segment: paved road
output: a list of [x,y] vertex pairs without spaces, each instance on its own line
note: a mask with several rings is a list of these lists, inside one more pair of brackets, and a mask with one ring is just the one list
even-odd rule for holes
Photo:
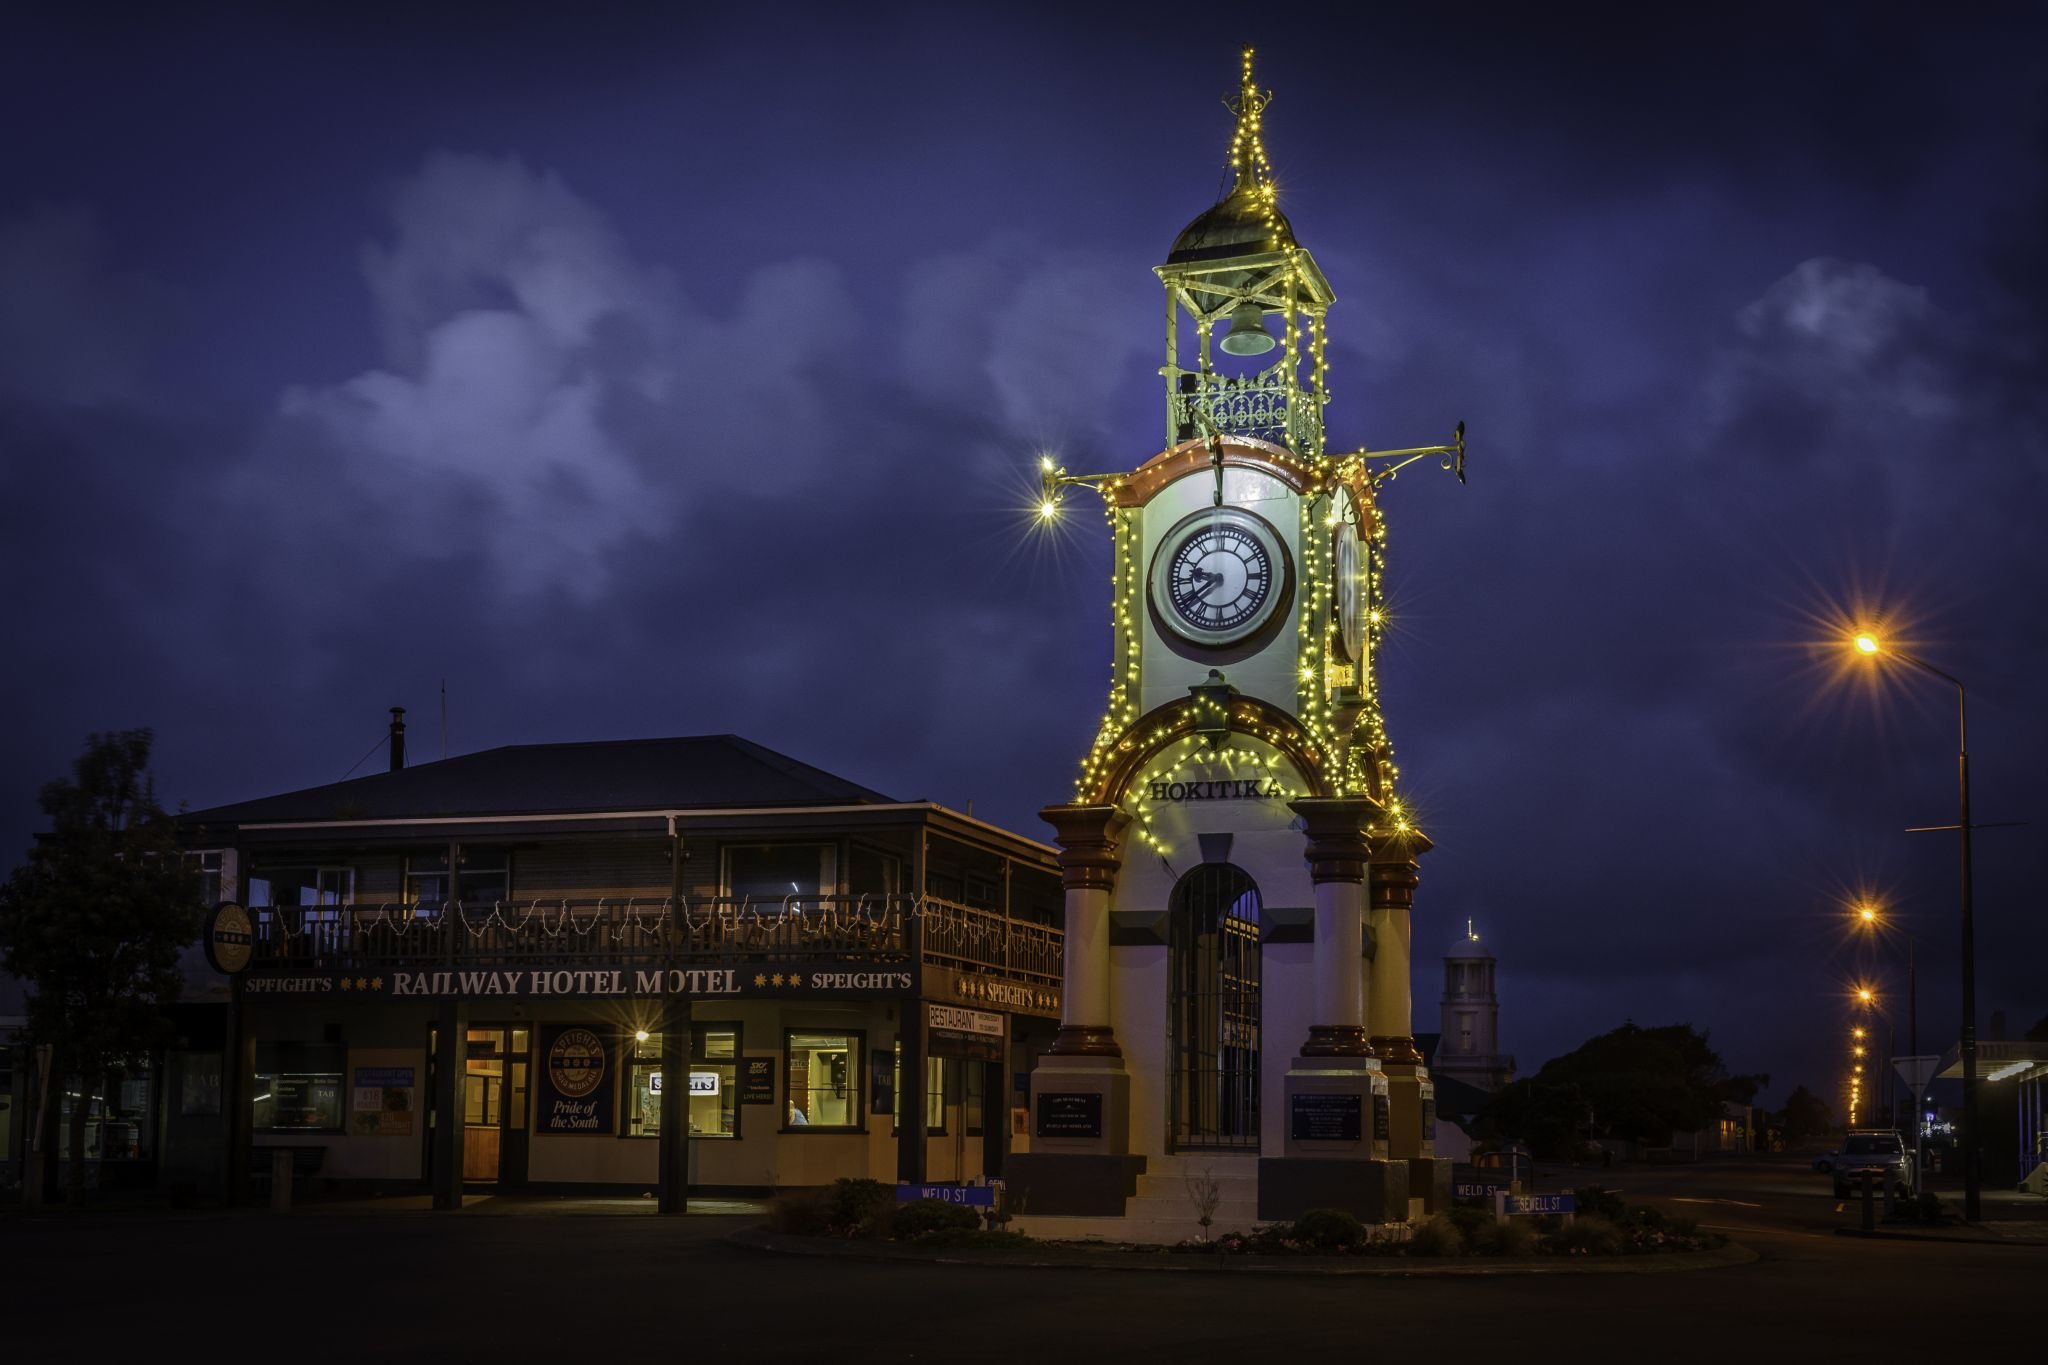
[[93,1215],[0,1219],[0,1358],[26,1365],[159,1359],[172,1343],[192,1349],[172,1359],[274,1362],[751,1360],[1260,1362],[1316,1353],[1390,1349],[1432,1359],[1622,1361],[1837,1359],[1862,1348],[1962,1356],[2040,1330],[2039,1287],[2048,1283],[2048,1247],[1862,1241],[1833,1235],[1839,1216],[1824,1184],[1789,1161],[1671,1171],[1603,1173],[1605,1183],[1706,1216],[1763,1254],[1755,1265],[1682,1274],[1418,1280],[1009,1269],[787,1259],[736,1250],[717,1239],[744,1218],[568,1214],[502,1217],[401,1212],[355,1215]]

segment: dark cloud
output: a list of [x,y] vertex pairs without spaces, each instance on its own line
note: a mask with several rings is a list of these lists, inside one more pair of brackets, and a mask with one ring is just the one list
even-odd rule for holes
[[[224,9],[119,28],[75,18],[2,44],[13,139],[0,185],[0,562],[17,665],[0,675],[0,844],[27,838],[37,783],[63,769],[86,730],[154,723],[165,794],[203,804],[334,779],[375,743],[387,704],[413,706],[416,753],[438,753],[437,693],[446,679],[452,751],[518,741],[734,730],[904,797],[931,796],[1034,833],[1036,807],[1065,796],[1107,681],[1107,550],[1085,507],[1058,548],[1024,529],[1030,461],[1043,448],[1091,470],[1135,465],[1158,445],[1158,295],[1147,269],[1215,189],[1238,21],[1048,8],[1001,19],[919,8],[712,23],[690,10],[592,16],[495,8],[411,17]],[[1346,444],[1410,445],[1472,423],[1471,485],[1417,467],[1388,490],[1396,633],[1384,677],[1405,776],[1439,848],[1426,862],[1416,943],[1426,956],[1472,916],[1501,959],[1508,1040],[1529,1067],[1625,1017],[1707,1024],[1737,1067],[1826,1084],[1841,978],[1878,967],[1841,945],[1830,902],[1865,882],[1892,889],[1921,930],[1924,1034],[1954,1016],[1950,845],[1897,830],[1946,818],[1948,701],[1936,687],[1863,688],[1828,665],[1824,619],[1868,600],[1971,681],[1982,818],[2027,819],[2048,733],[2030,698],[2045,675],[2041,352],[2048,339],[2042,20],[2017,7],[1930,26],[1912,10],[1518,6],[1292,13],[1261,59],[1281,96],[1267,122],[1291,218],[1335,283],[1332,432]],[[2022,830],[1979,840],[1983,1001],[2028,1021],[2048,1006],[2025,961],[2041,844]]]

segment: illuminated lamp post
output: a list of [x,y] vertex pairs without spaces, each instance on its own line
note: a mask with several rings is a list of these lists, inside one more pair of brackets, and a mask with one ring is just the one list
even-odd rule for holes
[[1966,690],[1961,680],[1912,655],[1887,647],[1874,633],[1866,632],[1854,636],[1854,648],[1874,660],[1896,659],[1953,686],[1958,694],[1958,750],[1960,869],[1961,952],[1962,958],[1962,1017],[1960,1047],[1963,1075],[1965,1219],[1975,1223],[1981,1216],[1980,1144],[1975,994],[1973,894],[1969,768],[1968,764]]

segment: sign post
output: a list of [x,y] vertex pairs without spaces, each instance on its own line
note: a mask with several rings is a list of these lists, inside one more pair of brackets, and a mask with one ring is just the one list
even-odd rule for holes
[[1921,1188],[1923,1151],[1922,1146],[1925,1125],[1924,1097],[1927,1087],[1938,1071],[1941,1058],[1937,1055],[1917,1055],[1894,1058],[1894,1068],[1913,1093],[1914,1159],[1912,1187],[1917,1196]]

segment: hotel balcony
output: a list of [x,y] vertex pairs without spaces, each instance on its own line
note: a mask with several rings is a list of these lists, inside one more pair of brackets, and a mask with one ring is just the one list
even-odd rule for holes
[[1062,930],[932,896],[794,896],[778,902],[753,898],[665,899],[568,899],[510,902],[250,908],[255,938],[251,969],[343,972],[550,965],[583,967],[768,965],[780,961],[834,959],[869,965],[919,963],[958,974],[1047,991],[1058,990],[1062,972]]

